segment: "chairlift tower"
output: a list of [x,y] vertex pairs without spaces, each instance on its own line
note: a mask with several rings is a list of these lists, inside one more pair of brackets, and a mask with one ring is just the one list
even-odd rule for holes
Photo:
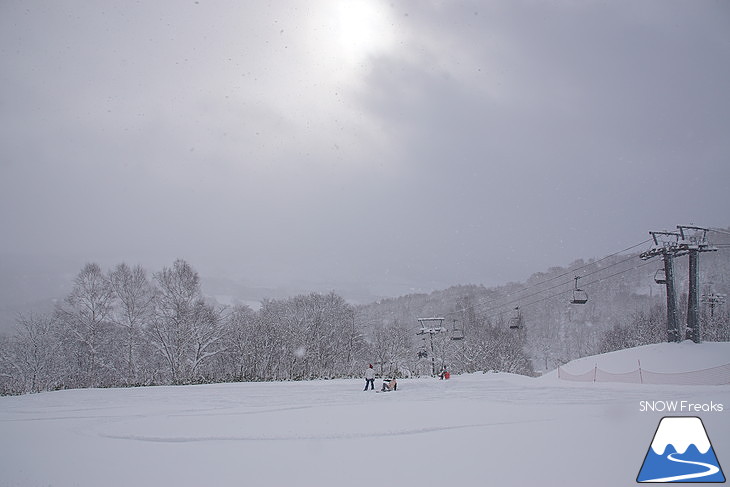
[[707,304],[710,309],[710,314],[711,318],[714,318],[714,308],[726,303],[726,295],[722,294],[712,293],[707,294],[702,294],[702,303]]
[[433,336],[446,331],[446,329],[443,325],[445,318],[441,317],[431,317],[429,318],[419,318],[417,319],[420,325],[420,329],[416,334],[425,338],[427,334],[430,339],[431,357],[432,373],[434,377],[436,375],[435,352],[433,341]]
[[701,335],[699,315],[699,269],[698,260],[700,252],[716,251],[717,248],[709,245],[706,236],[708,229],[694,226],[677,226],[679,232],[649,232],[653,237],[654,245],[651,249],[640,254],[641,260],[647,260],[661,254],[664,260],[664,267],[667,290],[667,314],[668,342],[678,342],[682,340],[682,335],[680,331],[674,284],[673,258],[689,254],[689,284],[686,338],[698,343],[701,341]]
[[699,254],[702,252],[717,251],[717,248],[710,246],[707,240],[707,233],[708,229],[694,226],[678,226],[681,237],[681,245],[686,248],[689,255],[689,285],[688,302],[687,325],[687,339],[691,339],[694,343],[701,343],[701,326],[699,316]]
[[667,306],[667,342],[681,342],[679,326],[679,321],[674,282],[674,277],[673,258],[680,253],[679,244],[680,234],[676,232],[653,232],[649,231],[655,243],[650,250],[640,253],[641,260],[648,260],[657,256],[662,256],[664,264],[664,276],[663,281],[666,286]]

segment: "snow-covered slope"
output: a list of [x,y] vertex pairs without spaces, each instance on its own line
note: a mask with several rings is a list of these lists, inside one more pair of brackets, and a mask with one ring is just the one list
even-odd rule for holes
[[[0,398],[0,486],[203,486],[359,486],[386,485],[409,486],[612,486],[633,484],[663,413],[641,411],[641,400],[682,400],[726,405],[724,411],[693,414],[701,416],[721,464],[730,464],[730,386],[700,386],[692,387],[581,383],[529,378],[507,374],[470,374],[443,381],[431,378],[403,379],[396,393],[363,392],[363,379],[300,382],[219,384],[215,385],[66,391]],[[713,347],[681,345],[616,353],[594,358],[604,366],[629,367],[637,352],[654,367],[687,362],[694,368],[710,365]]]
[[[641,368],[654,372],[665,373],[674,373],[696,371],[730,363],[730,342],[708,342],[697,344],[690,341],[686,341],[679,343],[660,343],[622,350],[600,355],[576,359],[560,367],[565,371],[575,374],[580,374],[592,369],[596,366],[604,370],[614,373],[623,373],[637,369],[640,363]],[[554,370],[551,375],[555,374]]]

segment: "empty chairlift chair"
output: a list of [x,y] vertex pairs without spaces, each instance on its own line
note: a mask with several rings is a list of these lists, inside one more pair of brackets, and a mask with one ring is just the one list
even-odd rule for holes
[[509,328],[513,330],[518,330],[522,328],[523,324],[523,316],[519,306],[514,307],[515,313],[510,319],[509,322]]
[[449,333],[449,338],[454,341],[459,341],[464,339],[464,334],[463,329],[457,326],[457,323],[459,323],[459,320],[454,319],[453,321],[453,325],[451,330]]
[[585,304],[588,300],[588,296],[586,292],[578,287],[578,282],[579,278],[577,275],[575,278],[575,284],[574,288],[572,292],[572,298],[570,302],[572,304]]

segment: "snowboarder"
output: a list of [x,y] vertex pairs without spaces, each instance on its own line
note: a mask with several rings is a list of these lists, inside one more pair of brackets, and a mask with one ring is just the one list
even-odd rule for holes
[[366,383],[364,391],[367,391],[369,385],[371,388],[371,390],[374,390],[374,381],[375,375],[372,363],[368,365],[370,366],[366,369],[365,373],[365,377]]

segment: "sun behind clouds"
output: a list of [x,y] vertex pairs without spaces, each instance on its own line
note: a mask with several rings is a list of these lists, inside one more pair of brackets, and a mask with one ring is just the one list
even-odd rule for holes
[[351,62],[360,62],[366,58],[390,47],[394,41],[393,24],[386,6],[377,1],[369,0],[338,1],[335,6],[335,17],[337,24],[337,36],[338,46],[345,60]]

